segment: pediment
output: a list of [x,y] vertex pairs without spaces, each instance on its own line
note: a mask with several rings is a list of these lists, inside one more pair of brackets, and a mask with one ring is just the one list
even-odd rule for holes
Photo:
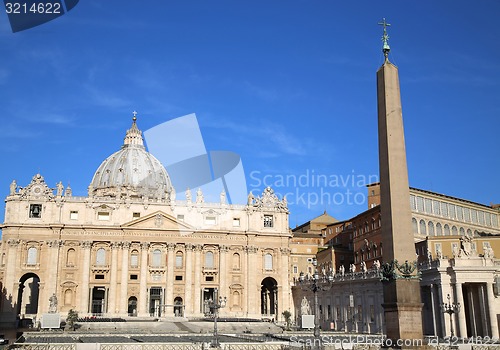
[[156,212],[148,215],[129,222],[122,225],[122,227],[133,228],[138,228],[166,230],[185,231],[185,230],[194,231],[193,227],[183,222],[177,220],[173,217],[161,211]]

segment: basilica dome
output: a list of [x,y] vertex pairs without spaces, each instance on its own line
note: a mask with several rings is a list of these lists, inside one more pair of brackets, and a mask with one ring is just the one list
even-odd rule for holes
[[165,198],[172,188],[171,181],[165,169],[158,159],[157,159],[145,149],[142,133],[138,128],[136,124],[136,118],[134,114],[132,126],[127,132],[121,149],[104,160],[95,173],[89,188],[89,196],[96,197],[133,198],[135,197],[160,199]]

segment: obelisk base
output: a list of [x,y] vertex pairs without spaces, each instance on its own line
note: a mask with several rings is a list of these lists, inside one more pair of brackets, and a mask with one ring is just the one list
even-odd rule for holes
[[384,301],[383,305],[387,338],[392,340],[394,345],[397,341],[408,340],[423,340],[422,313],[422,305],[420,295],[420,284],[418,279],[395,279],[383,282]]

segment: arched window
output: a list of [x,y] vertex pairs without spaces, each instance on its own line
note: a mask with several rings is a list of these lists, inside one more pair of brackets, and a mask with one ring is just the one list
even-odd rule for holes
[[35,247],[31,247],[28,249],[27,260],[27,265],[36,265],[37,261],[37,248]]
[[458,235],[458,230],[456,226],[453,226],[452,229],[452,235]]
[[159,249],[155,249],[152,253],[152,266],[155,267],[159,267],[161,264],[161,250]]
[[273,268],[273,258],[271,254],[268,253],[264,255],[264,266],[265,270],[272,270]]
[[76,260],[76,254],[75,249],[71,248],[69,249],[68,249],[66,257],[66,266],[75,266]]
[[73,293],[71,289],[66,289],[65,293],[64,294],[64,305],[72,305],[72,301]]
[[214,266],[214,256],[213,252],[209,251],[208,250],[205,254],[205,267],[209,268],[213,268]]
[[431,221],[429,221],[428,224],[428,234],[429,236],[433,236],[435,235],[434,226],[433,222]]
[[232,268],[235,270],[239,270],[240,268],[240,255],[238,253],[234,253],[232,259]]
[[460,227],[459,232],[461,236],[464,236],[465,235],[465,231],[463,227]]
[[445,224],[444,229],[444,234],[445,236],[449,236],[450,234],[450,229],[448,224]]
[[101,266],[106,264],[106,252],[104,248],[99,248],[96,253],[96,265],[101,265]]
[[425,235],[427,234],[426,225],[425,221],[424,220],[420,220],[419,225],[420,223],[420,233],[421,235]]
[[137,250],[133,250],[131,253],[130,258],[130,267],[135,268],[137,268],[139,265],[139,252]]
[[176,252],[175,261],[175,267],[178,268],[182,268],[183,266],[183,255],[182,251],[178,251]]
[[442,236],[443,234],[442,229],[442,225],[439,223],[437,223],[436,226],[436,236]]
[[412,218],[412,224],[413,232],[414,234],[418,234],[418,227],[417,220],[414,218]]

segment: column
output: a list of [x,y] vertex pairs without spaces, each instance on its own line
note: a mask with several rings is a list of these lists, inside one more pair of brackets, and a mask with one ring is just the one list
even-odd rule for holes
[[434,289],[435,285],[434,284],[430,284],[430,290],[431,308],[432,318],[434,335],[436,336],[438,335],[437,330],[437,318],[439,313],[441,313],[441,310],[436,310],[435,307],[435,294]]
[[275,318],[280,319],[282,316],[282,312],[289,310],[291,305],[293,305],[292,294],[291,290],[289,276],[290,278],[290,255],[291,251],[288,247],[284,247],[280,249],[281,253],[281,270],[279,274],[281,281],[279,282],[281,285],[281,294],[278,300],[278,305],[279,309],[278,314]]
[[[222,244],[219,248],[219,273],[218,271],[219,279],[219,296],[223,297],[227,297],[230,305],[231,302],[231,296],[229,295],[229,291],[227,287],[227,254],[229,247]],[[221,315],[222,314],[226,313],[226,309],[224,308],[219,310]],[[229,306],[226,308],[229,309]]]
[[246,272],[248,276],[247,306],[247,311],[250,317],[260,317],[260,307],[256,304],[258,304],[257,298],[258,300],[259,292],[258,287],[256,283],[256,276],[257,268],[256,255],[258,248],[254,246],[248,246],[247,249],[248,258],[248,262]]
[[456,329],[458,331],[456,335],[460,336],[461,337],[467,337],[466,325],[465,308],[464,300],[463,298],[462,283],[461,283],[457,281],[455,286],[456,294],[456,298],[457,296],[456,302],[460,304],[461,306],[458,315]]
[[57,286],[58,264],[58,254],[60,245],[62,245],[62,241],[56,240],[52,240],[46,242],[48,249],[49,265],[55,268],[51,272],[46,275],[45,288],[44,294],[40,293],[39,296],[39,301],[42,301],[39,305],[39,312],[48,312],[48,305],[45,305],[45,300],[49,300],[50,297],[55,293],[59,300],[62,298],[57,293]]
[[199,244],[194,246],[195,259],[194,264],[194,311],[194,315],[201,315],[202,306],[201,305],[201,277],[202,273],[201,268],[201,253],[203,246]]
[[497,340],[499,336],[498,325],[497,317],[494,306],[494,301],[495,297],[494,296],[492,283],[486,283],[487,294],[488,304],[488,311],[490,320],[491,330],[491,337]]
[[184,303],[185,307],[184,312],[184,316],[191,316],[193,312],[193,307],[192,284],[193,263],[192,258],[193,246],[190,242],[185,245],[186,258],[185,269],[185,294]]
[[89,293],[90,271],[90,267],[91,251],[92,243],[93,242],[89,241],[82,242],[83,254],[82,277],[81,289],[80,306],[80,312],[86,315],[89,311]]
[[14,321],[15,317],[16,310],[14,310],[14,302],[16,304],[19,285],[16,281],[16,268],[20,265],[17,261],[17,250],[21,240],[15,239],[7,239],[7,251],[5,265],[6,272],[5,273],[5,279],[4,277],[6,292],[6,297],[8,298],[12,297],[12,302],[5,302],[3,305],[3,312],[12,316],[10,321]]
[[150,315],[147,309],[147,302],[148,292],[147,287],[148,265],[149,243],[145,242],[141,244],[141,254],[140,277],[140,287],[139,296],[138,315],[141,317],[146,317]]
[[174,274],[174,262],[175,248],[175,244],[169,243],[167,246],[167,275],[166,296],[165,305],[167,305],[165,312],[165,317],[174,316],[173,305],[173,296]]
[[121,248],[122,246],[122,265],[121,269],[120,292],[120,309],[119,311],[122,316],[128,316],[128,278],[129,256],[129,251],[131,242],[123,242]]
[[117,276],[118,254],[118,250],[122,244],[119,242],[111,242],[111,255],[110,278],[110,282],[108,294],[108,299],[107,306],[108,304],[107,312],[113,315],[118,312],[117,305],[116,300],[117,302]]
[[[442,311],[441,308],[436,315],[439,321],[439,326],[437,335],[440,337],[445,337],[446,335],[446,328],[445,326],[447,321],[445,321],[445,315]],[[435,285],[437,292],[437,301],[439,309],[443,304],[443,301],[444,291],[442,287],[442,284],[437,284]]]

